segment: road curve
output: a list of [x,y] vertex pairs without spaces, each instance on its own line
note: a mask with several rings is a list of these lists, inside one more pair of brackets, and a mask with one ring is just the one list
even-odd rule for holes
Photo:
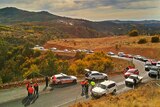
[[[32,104],[29,105],[29,107],[66,107],[79,101],[83,101],[88,100],[83,97],[80,96],[81,90],[81,88],[80,84],[75,84],[77,85],[73,85],[61,88],[55,88],[51,91],[46,91],[45,94],[40,95],[38,99]],[[123,75],[116,75],[118,76],[109,77],[109,79],[116,81],[118,86],[118,92],[116,93],[121,93],[125,91],[132,89],[127,87],[126,87],[124,83],[124,79]],[[144,63],[140,61],[136,60],[133,59],[133,60],[126,58],[121,58],[123,59],[133,61],[134,64],[136,68],[140,71],[140,75],[144,77],[144,81],[148,81],[150,80],[147,75],[147,72],[145,72],[144,67]],[[24,107],[23,102],[24,98],[20,99],[19,99],[0,104],[0,107]]]

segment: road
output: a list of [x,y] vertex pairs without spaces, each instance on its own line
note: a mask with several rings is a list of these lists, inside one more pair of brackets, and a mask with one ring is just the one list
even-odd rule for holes
[[[67,86],[54,88],[53,90],[44,92],[44,93],[40,95],[38,99],[32,104],[29,105],[29,107],[61,107],[65,107],[75,103],[79,101],[84,101],[89,100],[82,97],[80,95],[81,91],[81,87],[79,83],[75,85],[73,85]],[[109,77],[109,79],[116,81],[118,86],[118,92],[116,93],[121,93],[125,91],[132,89],[127,87],[126,87],[124,83],[124,79],[123,75],[116,75],[118,76]],[[11,101],[4,103],[0,104],[0,107],[24,107],[24,98],[20,98],[22,99],[17,99],[13,101]],[[133,59],[133,64],[134,62],[136,68],[140,71],[140,75],[144,77],[144,82],[150,80],[147,75],[147,74],[144,69],[144,63],[140,61],[134,60]],[[123,58],[123,59],[130,60],[130,59]]]

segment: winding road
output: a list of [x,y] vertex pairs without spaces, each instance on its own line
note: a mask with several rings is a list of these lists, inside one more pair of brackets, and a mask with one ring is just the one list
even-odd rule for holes
[[[37,100],[32,104],[28,105],[30,107],[66,107],[80,101],[85,101],[91,99],[89,98],[87,99],[81,96],[80,95],[81,91],[81,87],[79,83],[78,84],[65,87],[65,86],[62,88],[54,88],[53,90],[45,92],[45,94],[41,94]],[[133,62],[135,66],[140,72],[140,76],[143,76],[143,82],[146,82],[151,80],[148,76],[144,69],[144,62],[139,61],[134,59],[133,60],[126,58],[120,58],[123,59],[133,61]],[[124,79],[123,75],[116,75],[118,76],[109,77],[110,80],[115,80],[113,81],[117,82],[118,87],[118,91],[117,93],[119,94],[131,89],[125,86]],[[25,99],[23,98],[19,99],[18,99],[4,103],[0,104],[0,107],[24,107],[23,102],[24,104]],[[4,96],[0,96],[1,97],[3,97]],[[117,58],[119,58],[118,56]]]

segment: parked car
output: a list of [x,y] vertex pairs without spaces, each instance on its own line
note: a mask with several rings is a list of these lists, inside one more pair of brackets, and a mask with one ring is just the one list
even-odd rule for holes
[[125,57],[127,55],[123,53],[125,52],[118,52],[118,56],[121,57]]
[[97,86],[92,89],[92,97],[99,97],[105,94],[111,94],[109,93],[115,94],[117,90],[117,86],[115,82],[110,80],[105,81],[107,80],[104,81],[102,82],[97,85]]
[[125,82],[126,86],[133,85],[135,85],[141,82],[143,78],[144,77],[140,77],[142,76],[131,74],[133,75],[130,75],[126,80],[125,78]]
[[160,67],[160,62],[159,60],[156,64],[157,67]]
[[53,75],[51,78],[51,83],[54,84],[61,85],[62,84],[75,83],[76,85],[77,81],[77,77],[73,76],[69,76],[65,74],[61,73],[59,74]]
[[88,71],[85,75],[86,79],[91,80],[100,80],[101,79],[108,80],[108,78],[107,74],[98,72],[99,71]]
[[139,60],[140,58],[141,60],[141,56],[139,55],[135,55],[134,58],[135,59]]
[[116,54],[112,52],[108,52],[107,55],[112,56]]
[[149,61],[148,60],[147,58],[142,56],[139,60],[145,62]]
[[151,64],[156,66],[157,62],[155,59],[148,59],[149,62],[151,62]]
[[152,66],[150,70],[149,71],[148,76],[152,78],[157,78],[158,74],[158,67],[156,66]]
[[126,73],[129,69],[133,69],[135,67],[129,66],[127,67],[123,70],[123,73]]
[[151,62],[148,61],[146,62],[144,68],[145,66],[145,71],[149,71],[153,65],[152,66]]
[[53,47],[49,49],[52,51],[56,51],[58,49],[54,47]]
[[133,55],[129,54],[128,53],[126,57],[129,58],[133,58]]
[[125,74],[124,72],[124,77],[127,78],[132,74],[140,75],[139,74],[139,73],[138,69],[132,68],[134,69],[129,69]]

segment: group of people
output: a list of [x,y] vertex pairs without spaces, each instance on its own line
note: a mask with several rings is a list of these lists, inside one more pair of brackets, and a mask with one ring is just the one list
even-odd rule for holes
[[37,98],[39,95],[39,85],[36,81],[34,84],[31,82],[27,82],[26,87],[28,94],[29,99],[32,99],[35,94]]
[[82,87],[82,91],[81,96],[84,96],[85,95],[87,99],[89,97],[88,92],[89,94],[89,86],[91,86],[90,90],[91,94],[92,92],[93,87],[94,89],[95,83],[92,79],[90,82],[86,79],[81,82],[80,83]]

